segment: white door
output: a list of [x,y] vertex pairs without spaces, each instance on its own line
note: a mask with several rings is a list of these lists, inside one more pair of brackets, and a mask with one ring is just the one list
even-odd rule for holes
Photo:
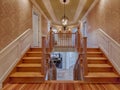
[[33,42],[32,47],[39,47],[39,17],[34,11],[33,13]]

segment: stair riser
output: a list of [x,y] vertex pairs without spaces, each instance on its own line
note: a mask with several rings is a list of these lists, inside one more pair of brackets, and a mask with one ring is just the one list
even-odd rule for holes
[[119,78],[115,78],[117,77],[113,78],[107,78],[109,77],[101,78],[102,77],[94,78],[95,77],[91,78],[86,78],[85,76],[84,80],[88,82],[89,82],[93,83],[91,82],[96,83],[119,83],[120,82]]
[[30,49],[30,51],[42,51],[42,49],[40,48],[34,48]]
[[25,67],[27,68],[21,67],[17,67],[17,71],[20,72],[41,72],[41,66],[40,68],[36,67]]
[[87,57],[103,57],[103,55],[101,54],[87,54]]
[[10,77],[10,83],[40,83],[44,81],[44,78],[36,77]]
[[98,49],[87,49],[87,52],[97,52],[101,50]]
[[90,68],[89,66],[88,71],[91,72],[111,72],[112,70],[112,68],[94,68],[96,67],[92,68],[93,67]]
[[105,64],[106,62],[106,60],[88,60],[88,64]]
[[41,63],[41,60],[25,60],[25,59],[21,62],[26,63]]
[[32,57],[42,57],[42,53],[27,53],[27,56]]

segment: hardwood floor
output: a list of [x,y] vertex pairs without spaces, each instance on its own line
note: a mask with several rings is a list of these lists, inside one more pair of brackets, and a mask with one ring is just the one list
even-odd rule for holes
[[2,90],[120,90],[120,84],[106,84],[98,83],[100,84],[88,83],[84,83],[76,82],[78,83],[74,82],[76,83],[72,82],[74,83],[70,82],[69,83],[67,82],[62,81],[64,82],[60,82],[56,83],[55,82],[51,83],[53,82],[48,83],[34,84],[6,84]]

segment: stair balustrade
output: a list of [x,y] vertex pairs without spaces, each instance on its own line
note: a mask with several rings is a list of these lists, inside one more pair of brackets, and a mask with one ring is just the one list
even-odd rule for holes
[[[55,33],[51,30],[50,32],[49,41],[49,47],[52,52],[52,49],[56,48],[60,48],[59,50],[61,51],[63,49],[67,49],[72,48],[78,51],[80,55],[78,61],[77,59],[76,66],[74,67],[75,69],[74,68],[75,72],[74,70],[75,73],[75,79],[81,79],[77,77],[79,76],[81,77],[83,76],[80,76],[79,68],[80,66],[83,72],[83,75],[87,75],[88,73],[87,58],[87,37],[82,37],[79,31],[78,31],[75,33],[69,33],[65,32]],[[78,76],[76,76],[77,74],[78,72]]]
[[56,80],[57,78],[57,71],[56,66],[52,60],[50,58],[48,65],[49,63],[48,72],[48,80]]
[[43,51],[42,56],[42,69],[41,67],[42,71],[42,75],[43,73],[45,76],[46,72],[46,69],[45,71],[46,67],[45,64],[46,66],[46,37],[43,36],[42,39],[42,53]]
[[53,32],[49,32],[51,33],[46,37],[43,36],[42,39],[42,50],[43,54],[42,67],[42,72],[45,76],[48,72],[48,80],[56,80],[56,74],[57,70],[56,72],[56,67],[52,61],[51,59],[50,61],[50,52],[52,51],[53,47],[53,34],[52,36]]
[[81,40],[81,50],[82,58],[81,56],[82,60],[83,71],[83,75],[87,75],[88,73],[88,68],[87,64],[88,66],[87,57],[87,37],[83,37]]
[[81,66],[80,53],[78,57],[78,58],[74,66],[73,73],[74,77],[74,80],[81,80]]
[[[80,41],[76,45],[79,45],[75,47],[78,48],[77,50],[79,54],[79,56],[74,66],[74,71],[73,71],[73,74],[74,74],[74,80],[83,80],[83,76],[88,74],[88,66],[87,66],[87,37],[82,37],[81,40],[80,37],[76,37],[79,38]],[[80,46],[78,47],[78,46]],[[79,44],[78,44],[79,43]],[[80,48],[79,48],[80,47]]]

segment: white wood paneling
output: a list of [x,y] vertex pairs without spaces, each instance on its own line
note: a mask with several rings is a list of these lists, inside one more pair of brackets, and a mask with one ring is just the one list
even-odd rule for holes
[[2,86],[3,81],[4,81],[9,74],[20,59],[22,55],[27,51],[30,46],[32,42],[32,31],[33,30],[29,29],[27,30],[16,39],[12,42],[6,47],[2,50],[0,52],[0,85]]
[[98,29],[97,36],[98,34],[98,43],[99,47],[103,50],[106,55],[114,66],[115,68],[118,72],[120,75],[120,44],[119,44],[108,35],[101,29]]

